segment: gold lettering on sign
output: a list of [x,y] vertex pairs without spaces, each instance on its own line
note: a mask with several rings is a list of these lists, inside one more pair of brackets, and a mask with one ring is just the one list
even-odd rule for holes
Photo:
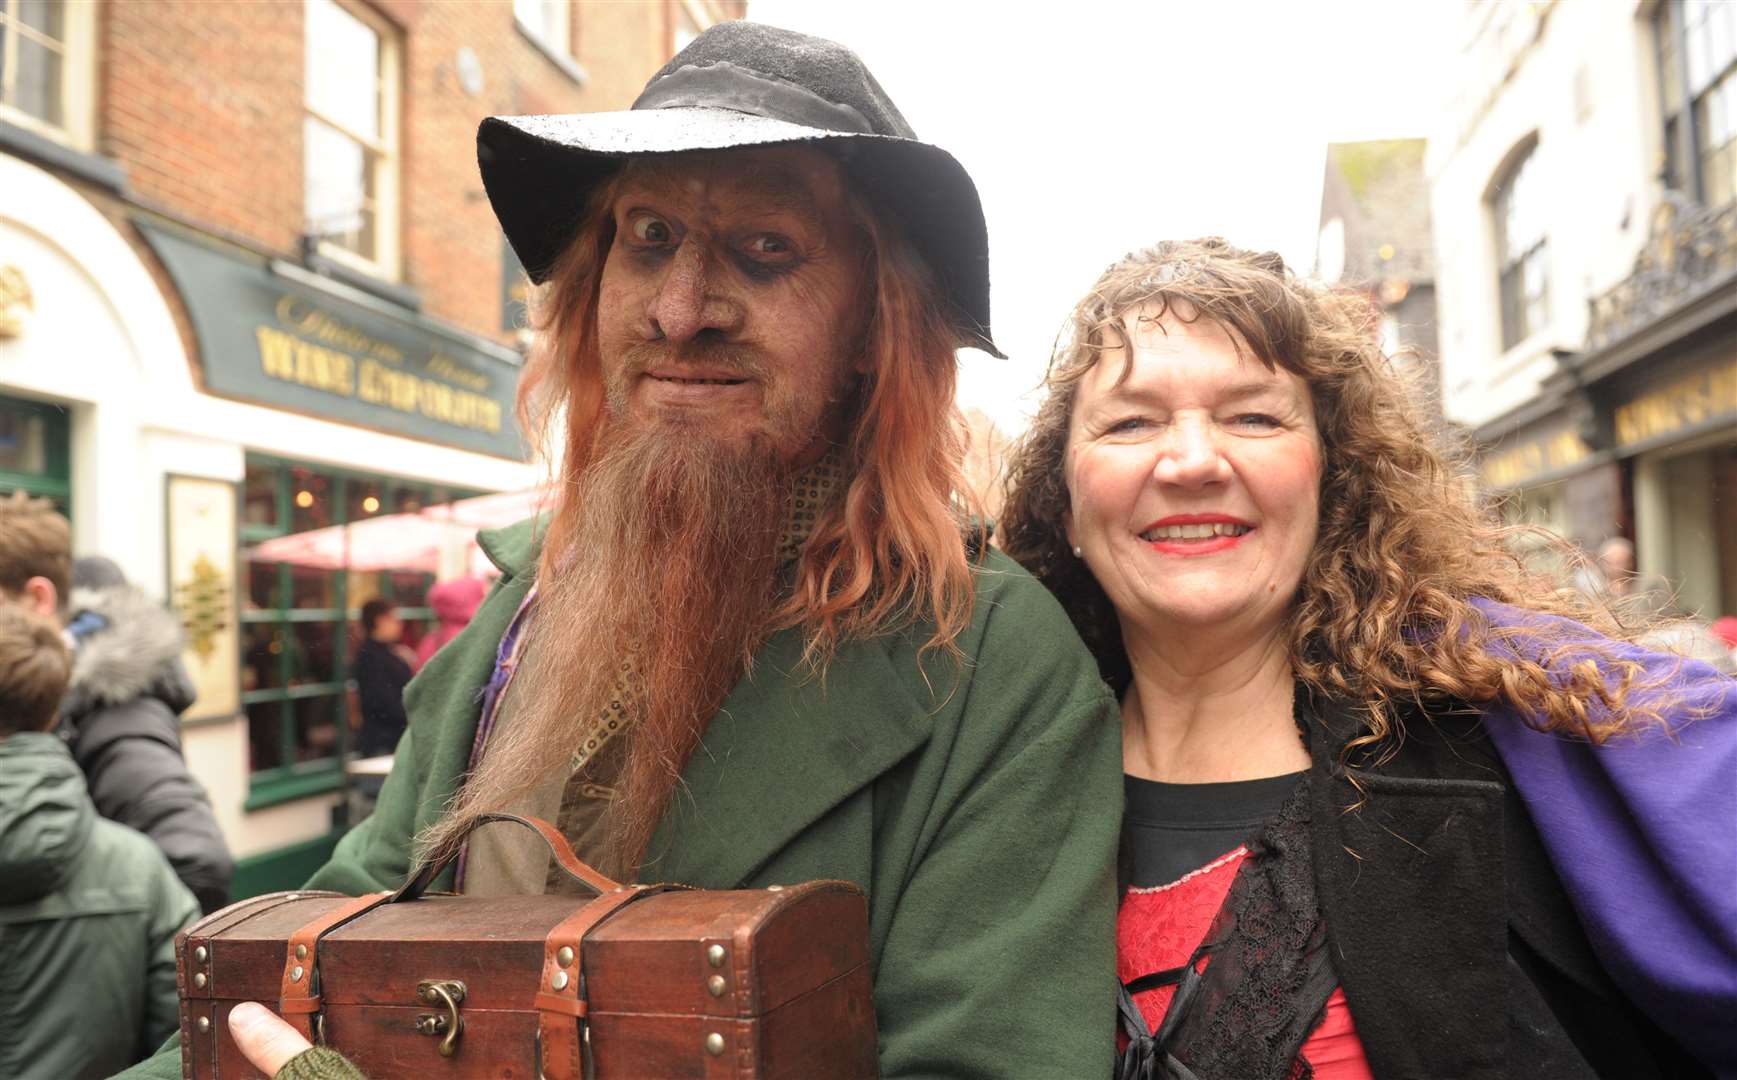
[[348,355],[307,342],[286,333],[265,327],[256,327],[256,336],[259,344],[263,371],[269,377],[346,397],[355,393],[355,360]]
[[488,391],[490,384],[488,377],[465,366],[442,353],[436,352],[427,364],[427,371],[456,384],[478,392]]
[[1698,372],[1683,377],[1658,390],[1616,408],[1614,419],[1616,441],[1619,446],[1629,446],[1691,427],[1707,421],[1737,413],[1737,360],[1719,367]]
[[1578,435],[1571,431],[1562,431],[1550,437],[1528,442],[1490,458],[1483,463],[1482,472],[1486,484],[1494,488],[1506,488],[1518,486],[1538,476],[1577,464],[1590,456],[1591,450]]
[[418,413],[438,422],[496,434],[501,430],[503,411],[498,402],[464,390],[458,390],[444,384],[385,367],[371,360],[364,360],[360,365],[357,397],[367,403],[386,406],[403,413]]
[[281,324],[299,333],[363,356],[369,356],[395,364],[401,364],[405,356],[398,347],[379,340],[346,324],[309,303],[288,293],[280,298],[276,308],[276,315]]
[[420,415],[441,424],[495,434],[501,432],[505,413],[500,403],[480,392],[489,389],[491,378],[437,351],[427,365],[428,372],[458,385],[402,371],[404,352],[348,326],[296,297],[284,295],[276,306],[276,316],[292,332],[265,326],[255,326],[262,372],[268,377],[411,415]]

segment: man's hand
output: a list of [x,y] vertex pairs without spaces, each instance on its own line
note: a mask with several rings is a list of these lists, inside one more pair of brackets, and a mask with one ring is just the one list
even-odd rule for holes
[[236,1006],[229,1015],[229,1028],[238,1048],[251,1064],[268,1077],[274,1076],[291,1059],[310,1048],[311,1044],[294,1028],[261,1005],[253,1002],[245,1002]]

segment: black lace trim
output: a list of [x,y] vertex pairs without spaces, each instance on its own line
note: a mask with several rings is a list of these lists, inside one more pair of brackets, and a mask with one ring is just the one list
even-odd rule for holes
[[[1304,777],[1278,814],[1248,846],[1249,850],[1195,960],[1177,973],[1178,990],[1157,1035],[1148,1033],[1125,987],[1122,992],[1121,1022],[1131,1041],[1116,1070],[1117,1080],[1311,1080],[1312,1069],[1300,1053],[1303,1042],[1319,1023],[1337,981],[1328,958],[1325,924],[1320,913],[1311,858],[1308,801],[1309,777]],[[1196,971],[1200,958],[1210,958],[1203,974]]]

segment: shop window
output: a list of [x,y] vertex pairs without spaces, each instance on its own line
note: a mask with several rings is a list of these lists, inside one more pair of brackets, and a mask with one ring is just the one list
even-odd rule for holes
[[520,29],[547,50],[564,57],[573,57],[570,0],[514,0],[513,7],[515,20]]
[[1506,351],[1544,327],[1548,320],[1549,288],[1546,212],[1549,198],[1538,177],[1536,140],[1519,148],[1493,185],[1490,200],[1497,236],[1502,345]]
[[414,522],[356,528],[395,513],[415,515],[474,492],[250,455],[244,480],[241,537],[244,559],[242,698],[248,717],[252,781],[251,808],[338,787],[342,761],[359,718],[350,673],[351,659],[361,640],[360,607],[378,595],[395,601],[405,629],[404,644],[411,649],[435,621],[425,597],[435,578],[430,566],[392,566],[393,553],[382,549]]
[[63,514],[70,516],[70,446],[68,414],[64,408],[0,396],[0,497],[21,490],[30,495],[50,499]]
[[306,0],[305,60],[304,169],[306,228],[310,242],[324,255],[390,279],[397,276],[399,61],[399,45],[387,25],[361,8],[342,5],[335,0]]
[[94,36],[93,3],[67,3],[62,0],[0,0],[0,118],[83,149],[89,149],[91,126],[92,44]]

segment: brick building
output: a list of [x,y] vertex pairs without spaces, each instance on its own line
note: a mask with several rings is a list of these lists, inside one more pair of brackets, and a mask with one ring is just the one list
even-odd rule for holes
[[295,883],[324,857],[342,824],[343,755],[355,709],[347,668],[359,604],[381,594],[398,602],[413,633],[429,619],[423,597],[431,581],[472,569],[461,526],[487,507],[464,498],[529,489],[540,479],[511,417],[523,332],[523,275],[494,221],[475,168],[475,127],[484,115],[625,109],[653,70],[708,24],[743,15],[743,0],[648,0],[636,4],[555,0],[277,0],[249,3],[0,0],[0,494],[19,488],[54,499],[73,517],[76,551],[115,557],[137,584],[177,606],[190,632],[184,658],[200,693],[185,719],[185,753],[208,789],[241,865],[238,893]]

